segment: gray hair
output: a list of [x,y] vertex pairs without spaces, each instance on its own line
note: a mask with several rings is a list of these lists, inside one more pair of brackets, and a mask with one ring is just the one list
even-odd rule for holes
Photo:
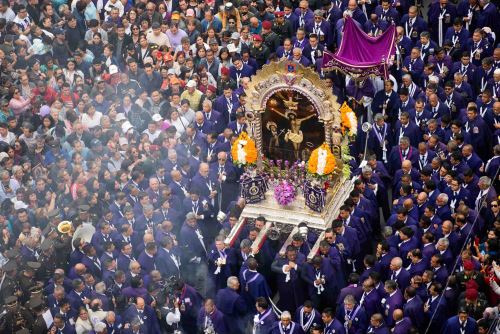
[[100,282],[95,285],[95,290],[99,293],[104,293],[106,289],[106,284],[104,282]]
[[291,315],[289,311],[283,311],[281,314],[280,319],[291,319]]
[[442,237],[444,238],[440,238],[437,243],[440,244],[441,244],[447,247],[449,246],[449,242],[448,238]]
[[106,330],[107,326],[102,322],[98,322],[94,324],[94,329],[96,333],[102,332],[102,331]]
[[366,165],[362,167],[362,173],[368,172],[372,172],[372,168],[368,165]]
[[240,243],[240,248],[250,248],[252,244],[252,241],[248,239],[243,239]]
[[442,193],[438,195],[437,199],[441,199],[442,200],[446,203],[448,203],[449,198],[447,194],[446,193]]
[[478,183],[481,183],[489,187],[491,184],[491,179],[487,176],[483,176],[479,179]]
[[394,261],[394,265],[398,266],[400,268],[402,267],[403,263],[401,258],[399,257],[394,257],[391,262]]
[[208,99],[206,99],[203,101],[203,105],[207,105],[211,107],[212,107],[212,101]]
[[404,143],[409,145],[410,141],[408,137],[404,136],[400,138],[400,143]]
[[231,288],[240,281],[238,279],[236,276],[231,276],[227,278],[227,287]]
[[351,304],[356,304],[356,300],[353,295],[349,294],[350,295],[346,295],[343,301],[344,303]]

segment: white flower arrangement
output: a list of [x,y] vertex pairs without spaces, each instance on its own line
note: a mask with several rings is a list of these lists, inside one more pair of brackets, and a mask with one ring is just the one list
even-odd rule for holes
[[357,119],[357,118],[354,112],[352,111],[350,111],[346,114],[349,119],[350,125],[349,134],[353,136],[357,135],[358,126]]
[[318,153],[318,157],[317,174],[320,175],[324,175],[324,171],[326,166],[327,160],[327,151],[323,149],[319,149]]
[[241,164],[245,164],[246,162],[246,157],[247,153],[245,152],[244,147],[246,146],[247,142],[246,140],[240,140],[238,143],[238,151],[237,149],[238,162]]

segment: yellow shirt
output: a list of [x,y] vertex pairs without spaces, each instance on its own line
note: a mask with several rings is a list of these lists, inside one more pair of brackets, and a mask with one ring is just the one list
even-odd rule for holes
[[188,90],[185,90],[181,95],[181,100],[186,99],[190,102],[190,108],[196,111],[200,110],[200,104],[203,94],[197,88],[191,95]]

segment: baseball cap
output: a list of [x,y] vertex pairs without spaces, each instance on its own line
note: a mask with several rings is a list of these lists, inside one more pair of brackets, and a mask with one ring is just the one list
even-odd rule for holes
[[125,115],[122,113],[118,113],[115,118],[115,120],[116,122],[123,121],[127,119]]
[[163,118],[160,114],[156,114],[152,116],[152,120],[156,122],[164,120],[163,119]]

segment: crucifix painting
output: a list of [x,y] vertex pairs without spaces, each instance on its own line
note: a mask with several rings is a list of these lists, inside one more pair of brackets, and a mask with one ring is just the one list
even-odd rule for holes
[[266,104],[266,110],[263,116],[263,142],[265,156],[272,159],[284,159],[292,161],[301,160],[306,160],[312,148],[316,147],[324,141],[324,129],[323,124],[318,121],[318,114],[313,105],[303,94],[292,90],[282,90],[273,94],[268,100]]

